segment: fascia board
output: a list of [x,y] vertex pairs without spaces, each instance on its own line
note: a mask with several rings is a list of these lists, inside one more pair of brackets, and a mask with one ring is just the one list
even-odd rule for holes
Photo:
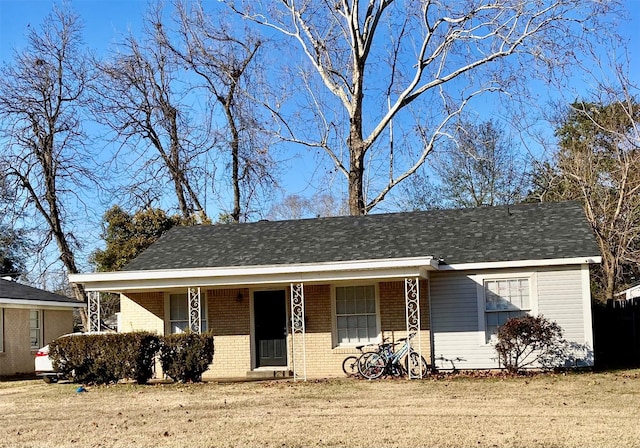
[[289,273],[267,274],[242,274],[223,276],[193,276],[180,278],[168,275],[163,278],[153,278],[130,280],[120,280],[88,281],[84,282],[84,288],[88,291],[104,291],[117,292],[156,289],[184,288],[189,287],[217,287],[244,286],[249,285],[253,286],[279,284],[332,282],[347,281],[359,281],[377,279],[393,279],[421,277],[425,278],[426,271],[421,267],[408,267],[402,268],[371,269],[367,270],[351,271]]
[[171,278],[178,279],[186,279],[206,277],[212,278],[219,277],[230,277],[276,275],[299,275],[314,274],[321,275],[340,272],[353,272],[365,270],[372,270],[406,268],[414,268],[427,266],[434,270],[433,257],[418,257],[412,258],[334,262],[290,265],[279,265],[234,267],[156,270],[110,272],[102,273],[78,274],[69,274],[69,282],[83,284],[99,282],[150,280]]
[[57,309],[80,308],[86,308],[86,303],[80,302],[75,303],[71,302],[59,302],[36,300],[6,298],[5,298],[0,298],[0,306],[7,308],[27,308],[36,309],[34,308],[43,309]]
[[601,256],[590,256],[588,257],[565,258],[553,259],[525,260],[504,261],[496,262],[464,263],[456,264],[441,264],[437,267],[439,271],[459,271],[470,270],[493,269],[507,268],[528,267],[558,266],[563,265],[601,264]]

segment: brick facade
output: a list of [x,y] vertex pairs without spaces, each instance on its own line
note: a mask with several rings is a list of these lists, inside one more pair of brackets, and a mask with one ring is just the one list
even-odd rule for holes
[[[235,288],[211,290],[202,287],[202,297],[206,298],[208,329],[213,332],[215,348],[214,362],[204,376],[205,379],[244,377],[255,367],[252,335],[252,306],[251,291],[247,288]],[[334,338],[334,312],[332,304],[332,285],[304,285],[305,307],[305,327],[306,368],[308,377],[342,376],[342,362],[347,355],[358,353],[354,348],[337,348]],[[122,331],[145,330],[165,334],[165,292],[130,294],[121,298]],[[393,340],[406,336],[404,281],[378,282],[379,312],[381,328],[384,337]],[[429,361],[429,309],[427,281],[420,281],[421,334],[421,353]],[[294,346],[290,328],[287,340],[289,368],[293,368],[294,355],[300,361],[297,365],[301,369],[302,345],[298,343]],[[287,318],[291,321],[290,291],[288,287],[280,287],[287,292]]]
[[[0,351],[0,376],[13,375],[23,373],[33,373],[35,368],[34,364],[35,350],[31,350],[31,345],[29,324],[30,310],[25,308],[4,308],[0,313],[0,317],[3,317],[4,345]],[[61,335],[73,332],[73,309],[64,310],[44,309],[42,313],[42,347]]]
[[158,334],[163,335],[165,331],[165,304],[163,292],[146,292],[144,293],[131,293],[127,295],[122,294],[120,302],[121,310],[121,331],[125,332],[138,331],[147,331]]

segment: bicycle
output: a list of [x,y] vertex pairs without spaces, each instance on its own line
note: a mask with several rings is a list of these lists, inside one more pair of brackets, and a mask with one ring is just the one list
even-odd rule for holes
[[[360,374],[367,379],[375,379],[380,378],[383,374],[394,376],[401,376],[407,373],[412,377],[421,378],[425,377],[430,367],[424,358],[417,352],[410,349],[410,340],[416,335],[413,333],[406,338],[399,339],[397,343],[393,344],[387,343],[380,344],[380,350],[375,352],[368,352],[362,355],[358,363]],[[399,350],[394,351],[394,346],[403,343]]]
[[[367,352],[363,349],[366,347],[370,347],[377,346],[376,352],[380,352],[382,344],[369,344],[365,345],[354,346],[361,353],[357,355],[350,355],[345,358],[342,363],[342,370],[347,376],[351,376],[360,375],[359,363],[362,359],[363,356],[371,352]],[[388,338],[383,338],[383,344],[387,342]]]
[[345,358],[342,363],[342,370],[348,377],[352,376],[359,375],[359,370],[358,363],[360,359],[366,352],[363,350],[366,345],[361,345],[354,347],[361,353],[358,355],[350,355]]
[[459,369],[456,367],[455,362],[458,362],[465,361],[467,360],[460,357],[458,357],[451,359],[446,358],[442,355],[441,355],[437,358],[435,358],[436,361],[447,362],[451,363],[451,369],[452,373],[458,373]]

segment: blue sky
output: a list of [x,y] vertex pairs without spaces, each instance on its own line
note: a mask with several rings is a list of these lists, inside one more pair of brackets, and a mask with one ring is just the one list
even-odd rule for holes
[[[87,45],[99,53],[104,52],[130,30],[134,32],[140,28],[147,5],[147,0],[74,0],[70,2],[72,7],[81,17],[84,23],[84,34]],[[61,4],[50,0],[0,0],[0,63],[10,61],[12,49],[20,49],[24,44],[29,27],[39,27],[44,17],[49,14],[54,4]],[[623,23],[620,32],[630,40],[628,48],[631,59],[631,78],[636,84],[640,84],[640,4],[640,0],[626,0],[626,5],[630,20]],[[288,163],[286,170],[289,174],[282,179],[282,183],[289,193],[309,193],[305,189],[311,180],[312,170],[309,165],[314,163],[311,156],[296,155]],[[208,1],[207,4],[214,8],[219,3],[215,1]],[[345,185],[341,178],[335,186]],[[215,210],[209,210],[210,216],[216,216]],[[385,211],[383,206],[379,211]]]

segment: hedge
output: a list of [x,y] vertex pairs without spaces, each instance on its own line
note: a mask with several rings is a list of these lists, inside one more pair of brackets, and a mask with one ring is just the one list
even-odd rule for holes
[[153,369],[156,357],[159,354],[164,373],[176,381],[185,382],[199,381],[213,359],[214,348],[212,335],[187,333],[161,337],[147,332],[134,332],[130,333],[86,334],[58,338],[50,344],[49,353],[55,370],[67,377],[84,384],[111,384],[126,379],[132,379],[143,385],[153,377]]
[[199,334],[186,332],[186,333],[169,335],[162,338],[160,346],[160,360],[163,372],[175,381],[184,382],[197,382],[201,381],[202,375],[207,369],[213,360],[214,346],[213,335],[209,333]]

